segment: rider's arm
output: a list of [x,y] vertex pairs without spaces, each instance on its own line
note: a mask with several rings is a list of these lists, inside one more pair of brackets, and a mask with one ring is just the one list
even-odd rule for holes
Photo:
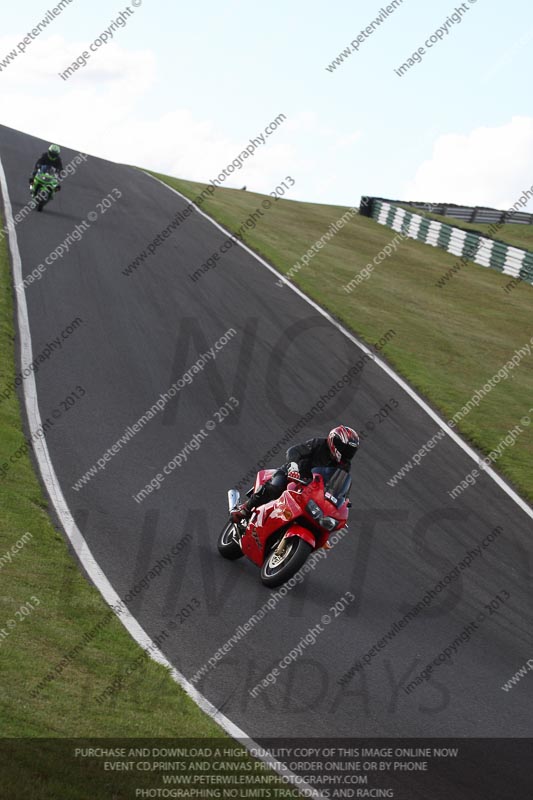
[[289,448],[286,455],[288,461],[293,461],[297,463],[302,474],[310,474],[311,471],[313,458],[312,457],[315,450],[321,443],[321,439],[311,439],[307,441]]
[[38,171],[41,164],[42,159],[42,155],[36,162],[33,169],[30,182],[33,181],[34,178]]
[[305,442],[295,445],[288,449],[286,455],[288,461],[298,461],[302,458],[308,457],[314,449],[316,444],[317,440],[311,439]]

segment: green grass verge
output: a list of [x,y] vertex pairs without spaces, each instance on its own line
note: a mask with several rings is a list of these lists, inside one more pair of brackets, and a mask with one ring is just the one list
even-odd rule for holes
[[533,251],[533,225],[521,224],[514,224],[506,223],[494,231],[494,224],[468,223],[452,217],[435,214],[419,209],[399,203],[398,205],[407,211],[468,231],[480,232],[490,238],[504,242],[518,248]]
[[[5,555],[19,541],[20,550],[0,562],[0,654],[3,690],[0,694],[1,748],[0,795],[4,797],[43,800],[99,798],[132,798],[134,787],[158,784],[151,775],[102,772],[101,767],[82,767],[70,757],[73,747],[53,747],[43,738],[100,737],[223,737],[231,743],[219,726],[206,716],[170,677],[167,670],[146,657],[102,599],[100,593],[83,577],[63,538],[52,525],[47,512],[47,504],[27,452],[10,464],[11,455],[25,449],[17,394],[0,400],[0,557]],[[6,242],[0,241],[0,394],[13,383],[15,376],[12,286]],[[141,664],[110,699],[99,703],[96,697],[132,664]],[[53,681],[32,696],[38,684],[74,648],[81,645],[80,650]],[[43,745],[25,748],[5,743],[6,738],[42,737]],[[98,629],[87,645],[82,638]],[[24,605],[32,612],[24,618],[20,610]],[[16,622],[15,628],[8,628],[8,619]]]
[[[533,287],[522,283],[507,295],[503,290],[509,278],[499,272],[469,263],[441,289],[434,284],[458,260],[444,251],[408,239],[399,245],[395,254],[385,260],[351,294],[342,289],[395,236],[394,231],[367,218],[356,215],[293,279],[296,284],[368,343],[376,342],[390,328],[397,332],[382,351],[388,361],[448,419],[470,399],[474,391],[485,384],[533,334],[532,313]],[[256,227],[242,234],[245,242],[285,274],[346,209],[342,207],[304,203],[281,199],[259,220]],[[460,424],[459,431],[482,452],[489,453],[533,405],[533,359],[531,355],[501,383]],[[201,204],[203,210],[230,230],[237,231],[265,196],[246,191],[219,188]],[[493,465],[529,499],[533,501],[533,427],[527,428]],[[156,175],[193,200],[206,186],[202,184]],[[209,282],[209,271],[199,279]]]

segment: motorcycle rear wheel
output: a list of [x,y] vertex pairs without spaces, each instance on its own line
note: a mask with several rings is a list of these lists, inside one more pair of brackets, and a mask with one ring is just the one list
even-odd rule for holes
[[280,585],[290,579],[302,566],[314,548],[309,543],[297,536],[292,536],[287,540],[284,551],[281,556],[277,556],[274,548],[267,557],[264,562],[261,569],[261,579],[264,585],[271,587],[275,587]]
[[235,540],[234,533],[235,524],[231,520],[227,522],[219,536],[218,541],[218,552],[225,558],[231,560],[236,560],[244,555],[240,546]]

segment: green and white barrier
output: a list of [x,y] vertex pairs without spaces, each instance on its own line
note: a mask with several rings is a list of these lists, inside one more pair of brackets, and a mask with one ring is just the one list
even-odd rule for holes
[[533,284],[533,253],[484,236],[480,234],[460,229],[447,224],[435,221],[405,210],[396,205],[376,198],[372,198],[370,216],[378,222],[421,242],[442,249],[455,256],[466,259],[482,266],[496,269],[505,274]]

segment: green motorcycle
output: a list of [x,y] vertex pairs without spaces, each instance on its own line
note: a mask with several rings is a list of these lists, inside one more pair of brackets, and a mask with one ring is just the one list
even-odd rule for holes
[[60,190],[60,187],[57,170],[53,167],[49,166],[41,166],[35,175],[31,189],[32,197],[37,200],[37,211],[42,212],[45,205],[52,200],[56,192]]

